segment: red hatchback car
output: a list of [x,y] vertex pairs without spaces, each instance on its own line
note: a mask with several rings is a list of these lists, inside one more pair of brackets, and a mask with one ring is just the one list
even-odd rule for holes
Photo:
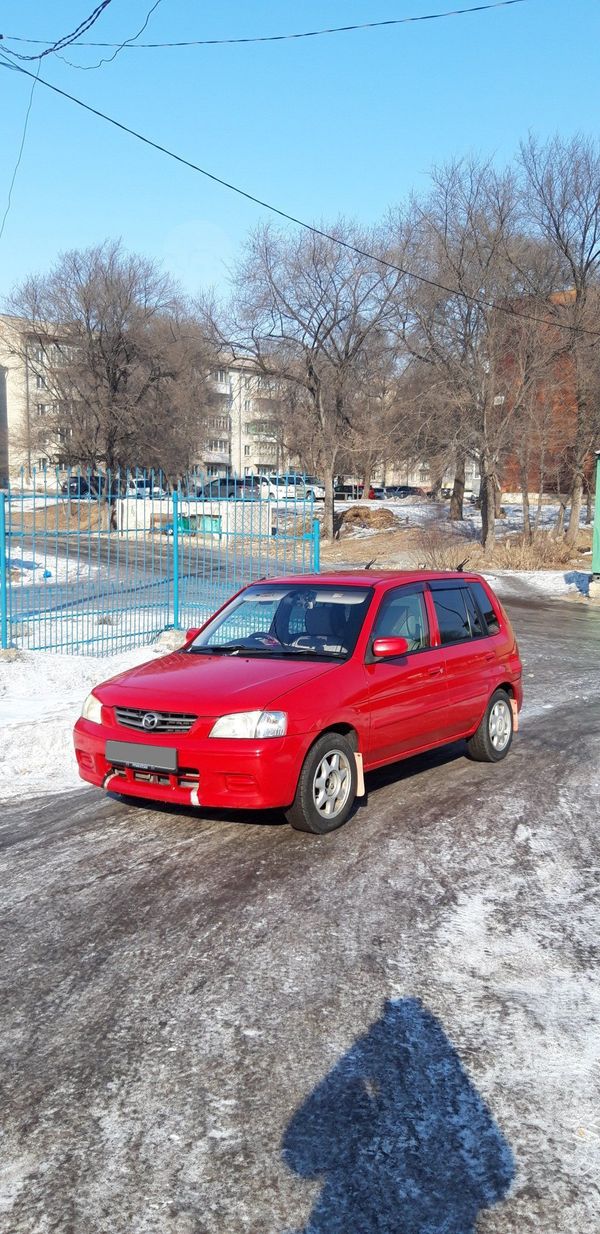
[[198,807],[244,809],[283,808],[293,827],[322,835],[344,824],[358,795],[365,794],[363,772],[464,737],[471,757],[494,762],[508,754],[522,701],[522,668],[513,630],[500,604],[482,577],[461,573],[359,571],[260,581],[241,590],[199,629],[190,630],[181,650],[130,670],[95,688],[85,703],[73,735],[81,778],[115,793]]

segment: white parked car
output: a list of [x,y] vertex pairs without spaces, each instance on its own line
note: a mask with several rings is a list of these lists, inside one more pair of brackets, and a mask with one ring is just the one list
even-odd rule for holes
[[261,477],[260,481],[261,489],[261,497],[266,498],[274,498],[278,500],[304,500],[312,496],[316,499],[324,499],[324,487],[315,477],[291,472],[281,475],[275,474]]
[[168,496],[166,490],[156,483],[152,483],[151,478],[142,477],[130,477],[127,483],[127,497],[144,498],[160,499]]

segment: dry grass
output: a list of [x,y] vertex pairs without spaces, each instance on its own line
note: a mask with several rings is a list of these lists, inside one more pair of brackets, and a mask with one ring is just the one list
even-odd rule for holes
[[42,506],[35,510],[25,510],[14,519],[14,530],[33,531],[46,533],[106,530],[109,526],[110,508],[107,504],[100,505],[96,502],[86,503],[66,500],[52,505]]
[[411,551],[411,561],[415,568],[423,568],[435,570],[453,570],[461,567],[472,570],[483,570],[491,568],[513,570],[560,569],[578,562],[581,555],[581,546],[570,546],[546,532],[538,533],[530,543],[522,534],[498,539],[492,552],[486,555],[478,542],[467,542],[463,539],[458,539],[442,526],[438,525],[422,529],[419,544]]

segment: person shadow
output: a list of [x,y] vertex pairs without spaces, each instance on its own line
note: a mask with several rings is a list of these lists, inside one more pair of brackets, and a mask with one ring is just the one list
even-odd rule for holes
[[287,1166],[303,1179],[323,1178],[323,1186],[302,1234],[473,1234],[478,1213],[505,1197],[515,1173],[513,1154],[486,1105],[471,1082],[439,1021],[415,997],[386,1001],[383,1014],[349,1050],[294,1114],[283,1136],[282,1155]]

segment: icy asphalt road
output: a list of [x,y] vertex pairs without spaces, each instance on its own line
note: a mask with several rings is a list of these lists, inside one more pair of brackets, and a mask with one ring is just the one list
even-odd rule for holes
[[544,605],[509,604],[525,663],[527,706],[522,729],[509,760],[495,768],[469,763],[458,746],[369,777],[367,800],[342,832],[322,839],[297,834],[275,819],[215,818],[129,806],[91,790],[9,807],[0,823],[2,873],[0,993],[3,1079],[0,1150],[0,1228],[12,1234],[459,1234],[587,1234],[600,1228],[599,1020],[597,900],[600,766],[600,613],[566,601]]

